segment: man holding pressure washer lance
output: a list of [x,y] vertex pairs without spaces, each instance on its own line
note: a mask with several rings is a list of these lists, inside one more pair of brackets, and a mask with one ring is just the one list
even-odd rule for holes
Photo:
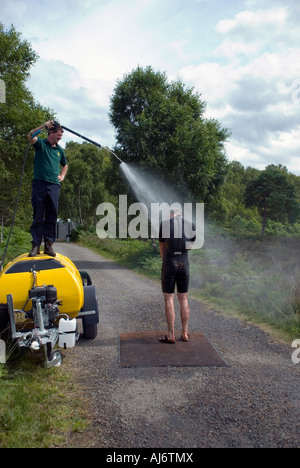
[[[34,172],[32,189],[33,222],[30,229],[32,237],[32,249],[28,256],[33,257],[40,253],[40,246],[44,237],[44,253],[55,258],[56,254],[53,249],[53,244],[56,238],[56,228],[58,213],[58,205],[60,189],[60,185],[66,175],[68,168],[66,157],[63,148],[58,144],[63,135],[63,128],[57,123],[52,120],[45,123],[45,124],[33,130],[28,134],[28,138],[32,145],[35,151],[34,166]],[[48,137],[44,140],[36,136],[44,129],[48,129]]]
[[[55,257],[56,255],[52,247],[56,237],[56,227],[58,212],[58,204],[60,188],[60,184],[65,178],[68,168],[67,162],[63,148],[57,144],[61,139],[65,130],[79,137],[100,148],[103,148],[100,144],[60,124],[56,121],[52,120],[33,130],[28,135],[28,139],[35,149],[34,174],[32,189],[33,221],[31,226],[32,242],[32,249],[28,256],[32,257],[40,254],[40,245],[44,236],[45,246],[44,253],[51,256]],[[43,140],[36,136],[44,129],[48,129],[48,138]],[[114,156],[119,164],[122,164],[122,160],[111,150],[106,147],[104,149]]]

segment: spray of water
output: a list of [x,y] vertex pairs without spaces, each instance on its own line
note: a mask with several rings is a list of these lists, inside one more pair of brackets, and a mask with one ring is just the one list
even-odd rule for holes
[[[181,211],[186,220],[194,221],[194,226],[199,229],[199,237],[198,241],[194,243],[192,248],[198,248],[202,245],[204,234],[204,214],[201,204],[197,204],[195,212],[193,214],[193,205],[187,201],[185,193],[185,200],[183,200],[183,196],[172,187],[160,178],[152,176],[148,173],[143,173],[142,170],[128,165],[122,162],[121,168],[135,195],[139,203],[142,207],[138,208],[143,216],[147,216],[151,226],[151,238],[158,238],[160,223],[164,220],[169,220],[171,212]],[[195,237],[195,231],[192,224],[185,223],[185,234],[189,240]],[[187,232],[190,226],[191,232]],[[194,216],[198,222],[195,223]]]
[[146,205],[150,214],[151,204],[160,203],[167,203],[171,206],[173,203],[177,203],[183,206],[182,196],[172,187],[165,182],[152,176],[149,174],[145,175],[141,170],[122,162],[121,166],[120,166],[138,201]]

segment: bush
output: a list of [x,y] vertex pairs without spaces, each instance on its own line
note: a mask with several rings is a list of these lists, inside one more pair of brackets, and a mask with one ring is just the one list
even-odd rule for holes
[[[4,263],[4,266],[10,261],[16,257],[31,250],[31,236],[29,232],[26,232],[19,228],[15,226],[13,229],[8,249]],[[4,227],[3,232],[3,243],[0,244],[0,257],[1,255],[0,262],[1,262],[5,249],[10,230],[10,228]]]
[[79,242],[117,261],[121,264],[133,269],[140,270],[146,272],[152,277],[156,277],[161,268],[161,262],[158,245],[157,244],[153,244],[149,241],[127,238],[129,239],[111,239],[109,238],[101,239],[94,235],[86,232],[82,232],[79,238]]

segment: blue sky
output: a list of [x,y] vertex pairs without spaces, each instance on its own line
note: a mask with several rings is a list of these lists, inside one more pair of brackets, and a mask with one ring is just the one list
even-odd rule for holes
[[[107,146],[114,146],[114,130],[108,120],[109,101],[117,81],[137,67],[150,65],[156,70],[166,72],[170,80],[180,78],[186,85],[195,89],[207,103],[206,117],[219,119],[223,126],[231,129],[232,135],[226,147],[228,159],[240,161],[243,165],[263,169],[269,164],[283,164],[292,172],[300,175],[300,59],[300,0],[84,0],[62,0],[56,4],[43,0],[0,0],[0,20],[7,29],[12,24],[31,44],[40,57],[32,71],[28,86],[38,102],[53,109],[61,123]],[[67,132],[63,140],[76,139]]]

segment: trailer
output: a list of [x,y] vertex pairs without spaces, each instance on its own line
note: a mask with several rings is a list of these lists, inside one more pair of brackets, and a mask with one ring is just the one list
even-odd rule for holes
[[42,254],[30,258],[27,253],[19,256],[6,266],[0,274],[0,338],[7,340],[11,339],[16,342],[20,352],[25,352],[28,348],[32,353],[43,349],[45,356],[45,364],[47,368],[62,365],[62,354],[60,349],[73,348],[79,338],[78,321],[82,321],[83,336],[87,339],[96,339],[99,320],[98,300],[95,288],[88,273],[77,269],[75,265],[69,258],[57,253],[55,258]]

